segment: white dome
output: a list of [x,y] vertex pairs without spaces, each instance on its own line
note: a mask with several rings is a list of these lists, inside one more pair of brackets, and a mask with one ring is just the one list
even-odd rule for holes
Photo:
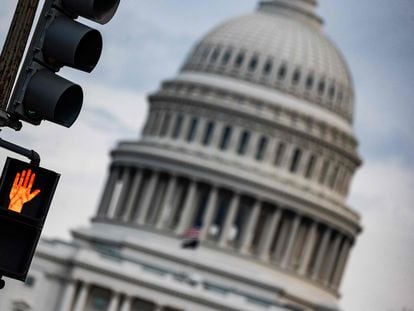
[[[311,1],[294,1],[287,5],[283,0],[262,2],[257,12],[231,20],[215,28],[199,42],[184,64],[182,71],[205,72],[229,76],[259,84],[308,100],[310,103],[319,105],[341,116],[351,122],[353,109],[353,95],[352,80],[347,66],[340,53],[329,39],[320,30],[322,22],[318,17],[310,12],[308,7],[316,5]],[[298,8],[299,5],[307,6],[306,10]]]

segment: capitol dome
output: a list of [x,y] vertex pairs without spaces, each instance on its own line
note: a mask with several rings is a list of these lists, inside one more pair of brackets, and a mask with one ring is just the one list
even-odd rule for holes
[[[195,46],[178,74],[162,83],[160,89],[149,96],[149,111],[140,140],[122,141],[112,150],[107,180],[97,212],[90,227],[73,230],[74,243],[43,242],[38,249],[36,264],[40,275],[54,273],[41,292],[54,291],[61,311],[103,310],[108,311],[209,311],[213,310],[246,311],[306,311],[311,310],[338,311],[342,278],[352,249],[361,230],[360,217],[346,202],[353,175],[361,163],[352,126],[353,98],[352,81],[345,62],[336,48],[322,33],[322,21],[315,13],[316,0],[274,0],[260,2],[257,12],[227,22],[214,29]],[[191,245],[198,248],[192,251],[182,248]]]
[[248,15],[230,20],[215,28],[198,43],[184,64],[182,72],[202,72],[227,76],[247,81],[296,96],[308,100],[311,104],[318,105],[341,116],[348,121],[352,121],[353,104],[353,93],[352,80],[346,64],[341,54],[334,45],[321,31],[322,20],[314,14],[315,1],[262,1],[257,11]]

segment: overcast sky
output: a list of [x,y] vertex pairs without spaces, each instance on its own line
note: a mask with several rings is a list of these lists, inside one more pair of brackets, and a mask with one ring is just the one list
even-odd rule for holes
[[[353,251],[342,288],[343,295],[342,306],[346,311],[391,311],[414,310],[414,154],[413,122],[414,108],[412,101],[414,97],[414,0],[321,0],[318,12],[326,20],[325,32],[334,40],[345,56],[353,74],[356,91],[356,118],[354,128],[360,143],[360,150],[364,164],[355,176],[349,202],[361,214],[364,230]],[[5,128],[0,134],[4,138],[40,152],[43,166],[63,174],[44,230],[44,236],[68,239],[71,228],[87,225],[97,206],[106,176],[110,150],[120,139],[138,139],[147,112],[146,95],[156,90],[162,80],[175,74],[192,45],[214,25],[231,17],[251,12],[257,4],[257,0],[213,0],[205,1],[183,0],[153,0],[149,1],[123,0],[115,19],[105,26],[99,26],[104,35],[105,44],[103,54],[96,70],[91,75],[64,69],[62,75],[84,85],[85,97],[83,110],[77,122],[69,129],[46,123],[38,127],[25,124],[23,130],[17,133]],[[0,44],[2,45],[17,0],[1,0],[0,17]],[[0,150],[0,167],[10,153]]]

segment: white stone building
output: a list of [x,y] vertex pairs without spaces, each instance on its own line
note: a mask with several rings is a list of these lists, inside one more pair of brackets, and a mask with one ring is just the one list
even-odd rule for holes
[[[281,310],[338,310],[340,283],[350,251],[360,230],[359,215],[345,204],[352,176],[360,163],[352,127],[354,96],[351,76],[342,55],[322,32],[322,21],[315,13],[316,0],[261,0],[256,12],[226,22],[216,27],[196,44],[177,76],[164,82],[159,90],[150,96],[150,111],[141,141],[121,142],[112,152],[112,162],[99,208],[90,227],[74,230],[71,243],[44,240],[40,242],[27,283],[10,282],[0,294],[0,311],[126,311]],[[201,246],[195,250],[182,249],[182,234],[191,227],[200,228]]]

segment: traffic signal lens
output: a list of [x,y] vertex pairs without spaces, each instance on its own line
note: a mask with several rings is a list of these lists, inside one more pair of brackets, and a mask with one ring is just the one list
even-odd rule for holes
[[99,31],[65,17],[60,17],[55,20],[47,30],[43,46],[43,50],[49,62],[53,65],[57,64],[61,66],[65,65],[87,72],[91,72],[97,64],[101,54],[103,44],[102,41],[102,37]]
[[96,30],[91,30],[84,35],[81,39],[77,47],[74,58],[74,67],[82,70],[86,72],[91,72],[95,67],[100,57],[103,45],[102,40],[101,34]]

